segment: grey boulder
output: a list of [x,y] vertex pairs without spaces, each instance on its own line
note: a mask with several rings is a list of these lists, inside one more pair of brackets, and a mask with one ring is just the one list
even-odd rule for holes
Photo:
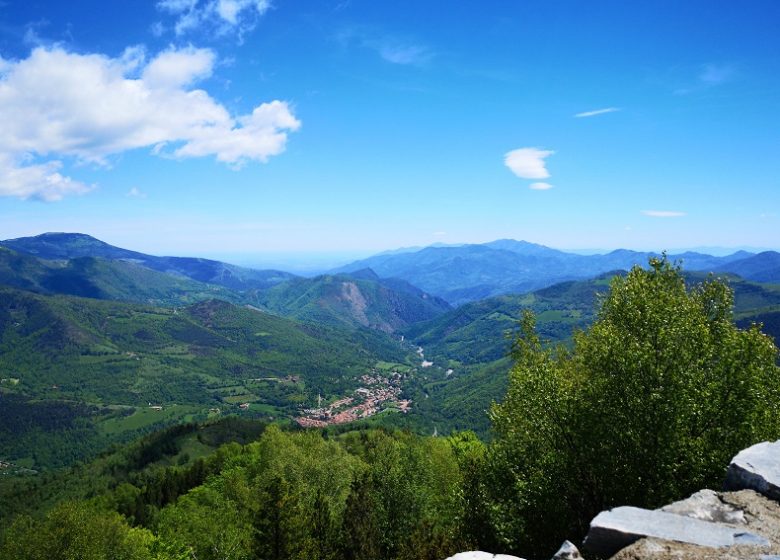
[[735,524],[746,524],[745,516],[742,510],[723,501],[718,493],[712,490],[706,489],[695,493],[688,498],[662,507],[660,511],[681,515],[706,521]]
[[769,546],[769,541],[764,537],[748,532],[741,528],[694,518],[658,510],[654,511],[624,505],[601,513],[592,520],[588,534],[583,544],[584,548],[598,556],[607,558],[638,540],[646,537],[707,547],[719,548],[740,545]]
[[522,560],[524,559],[510,555],[496,554],[480,551],[469,551],[458,553],[448,558],[447,560]]
[[773,500],[780,501],[780,441],[774,442],[763,442],[752,446],[738,453],[732,460],[729,466],[724,486],[726,490],[734,490],[751,489]]
[[582,556],[577,548],[574,544],[567,540],[561,545],[561,546],[551,560],[583,560]]

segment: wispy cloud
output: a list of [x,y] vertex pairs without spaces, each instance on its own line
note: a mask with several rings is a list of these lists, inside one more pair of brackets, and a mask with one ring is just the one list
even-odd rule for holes
[[543,182],[537,182],[530,184],[529,188],[533,190],[548,190],[554,188],[551,184]]
[[[222,36],[233,33],[239,36],[254,29],[260,19],[272,6],[270,0],[159,0],[156,5],[158,10],[175,18],[172,28],[176,35],[180,36],[200,30],[218,36]],[[161,35],[167,27],[161,22],[156,22],[152,28],[152,32],[157,36]]]
[[61,174],[64,159],[106,165],[110,156],[138,148],[152,148],[152,153],[178,159],[211,156],[233,167],[239,167],[249,161],[264,162],[285,150],[288,134],[301,126],[287,102],[276,100],[260,104],[250,114],[234,115],[202,89],[194,89],[193,84],[211,75],[217,57],[210,49],[169,49],[148,60],[144,50],[136,47],[127,49],[123,55],[113,58],[99,54],[76,54],[59,47],[38,47],[24,60],[2,62],[2,86],[0,96],[0,196],[58,200],[69,194],[83,194],[93,187]]
[[554,151],[541,149],[533,147],[526,147],[513,150],[505,154],[504,162],[507,167],[517,176],[524,179],[545,179],[550,177],[550,174],[546,168],[545,163],[545,158],[555,153]]
[[388,44],[384,44],[375,46],[381,57],[386,61],[394,64],[409,65],[423,65],[430,61],[433,57],[433,53],[428,47],[420,45]]
[[375,52],[385,61],[393,64],[404,65],[423,66],[429,63],[435,56],[435,52],[428,46],[418,41],[391,36],[366,26],[356,26],[343,29],[337,34],[336,38],[343,47],[356,46],[369,49]]
[[132,187],[126,194],[125,196],[129,198],[145,198],[147,197],[146,193],[145,193],[138,188],[136,187]]
[[607,108],[599,109],[595,110],[587,111],[575,114],[574,117],[577,118],[584,118],[596,116],[616,112],[621,111],[621,109],[616,107],[609,107]]
[[661,210],[642,210],[641,213],[646,216],[657,218],[669,218],[682,217],[688,215],[684,212],[679,211]]

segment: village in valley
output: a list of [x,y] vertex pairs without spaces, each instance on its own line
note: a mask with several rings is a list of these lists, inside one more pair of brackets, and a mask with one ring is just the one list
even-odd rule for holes
[[381,411],[393,408],[404,413],[408,412],[412,401],[400,399],[402,374],[394,371],[390,377],[382,377],[374,375],[363,375],[360,379],[362,385],[354,391],[353,396],[341,398],[326,406],[322,406],[320,397],[318,400],[318,408],[304,409],[303,416],[296,418],[296,422],[303,427],[319,428],[339,424],[344,424],[375,415]]

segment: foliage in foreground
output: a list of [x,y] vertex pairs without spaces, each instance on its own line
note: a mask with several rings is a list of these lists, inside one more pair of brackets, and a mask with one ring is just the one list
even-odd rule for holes
[[732,321],[733,295],[725,284],[714,279],[688,290],[679,270],[664,259],[651,260],[650,270],[634,268],[627,277],[615,277],[593,327],[576,335],[573,350],[544,347],[535,332],[532,316],[527,316],[513,350],[515,360],[505,401],[491,410],[497,438],[491,450],[494,524],[501,539],[513,548],[540,555],[566,537],[583,534],[591,518],[601,510],[625,504],[654,508],[704,487],[719,487],[730,458],[740,449],[780,435],[780,371],[775,363],[777,348],[756,326],[739,331]]
[[[216,559],[300,559],[445,558],[468,544],[462,516],[460,457],[465,453],[483,453],[484,445],[471,435],[455,439],[423,438],[409,434],[374,431],[351,432],[336,439],[326,439],[318,432],[288,433],[273,425],[256,442],[243,446],[228,443],[210,459],[187,469],[172,467],[140,487],[126,483],[92,500],[59,504],[42,518],[19,515],[0,541],[0,557],[7,559],[38,558],[155,558],[159,560],[179,558]],[[212,474],[199,484],[188,488],[186,481],[194,478],[194,469]],[[181,495],[167,494],[174,487],[182,489]],[[158,485],[159,479],[177,483]]]

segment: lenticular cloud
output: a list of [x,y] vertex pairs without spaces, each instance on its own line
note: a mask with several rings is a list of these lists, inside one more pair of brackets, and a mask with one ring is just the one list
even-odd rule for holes
[[300,124],[287,103],[279,100],[260,104],[248,115],[233,115],[204,90],[192,85],[210,76],[215,62],[212,50],[190,48],[166,50],[147,62],[143,48],[128,49],[121,57],[113,58],[98,54],[76,54],[59,47],[34,49],[27,59],[16,61],[0,60],[0,190],[0,195],[57,200],[67,195],[88,192],[89,186],[60,174],[63,159],[71,158],[81,162],[106,163],[108,157],[131,149],[150,148],[156,154],[177,158],[213,156],[220,161],[237,168],[251,161],[263,162],[285,150],[288,133],[299,128]]
[[517,176],[524,179],[545,179],[551,177],[545,166],[545,158],[556,153],[553,151],[529,147],[516,149],[505,154],[505,165]]

